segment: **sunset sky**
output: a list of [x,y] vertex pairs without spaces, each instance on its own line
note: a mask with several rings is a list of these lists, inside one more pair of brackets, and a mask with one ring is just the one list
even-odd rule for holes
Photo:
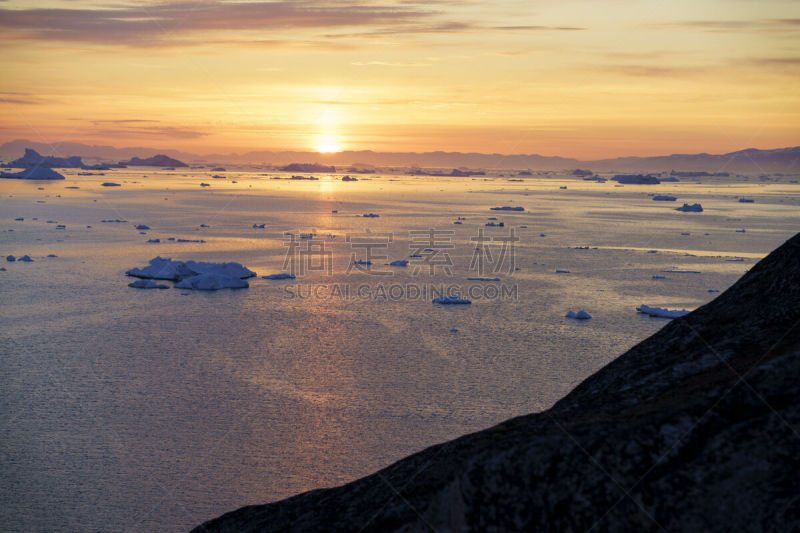
[[39,142],[71,141],[126,146],[174,148],[200,153],[280,149],[532,153],[587,158],[690,152],[725,152],[748,147],[773,148],[800,144],[800,2],[785,0],[691,0],[427,1],[241,1],[123,2],[115,0],[0,0],[0,35],[2,58],[0,142],[23,138]]

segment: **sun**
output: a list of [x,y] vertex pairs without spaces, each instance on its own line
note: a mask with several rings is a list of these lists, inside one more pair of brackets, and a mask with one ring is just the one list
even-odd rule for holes
[[330,135],[321,135],[316,138],[315,146],[317,151],[321,153],[331,153],[340,152],[342,148],[340,144],[337,141],[334,136]]

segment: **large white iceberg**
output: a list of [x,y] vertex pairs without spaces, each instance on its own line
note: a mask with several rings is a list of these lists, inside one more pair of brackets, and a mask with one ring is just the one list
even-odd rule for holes
[[4,172],[0,172],[0,178],[20,179],[41,180],[62,180],[66,178],[63,175],[49,168],[39,166],[27,169],[16,173]]
[[[127,275],[141,278],[180,281],[203,275],[211,275],[226,278],[242,279],[255,276],[257,274],[236,262],[219,263],[188,261],[174,261],[169,258],[156,257],[149,262],[149,266],[142,268],[134,268],[126,272]],[[197,288],[195,287],[178,287],[182,288]],[[194,284],[200,283],[195,280]],[[204,280],[202,284],[207,284]]]
[[652,307],[643,304],[636,308],[639,312],[646,314],[653,317],[670,318],[678,318],[689,314],[691,312],[685,309],[679,310],[672,310],[664,308]]

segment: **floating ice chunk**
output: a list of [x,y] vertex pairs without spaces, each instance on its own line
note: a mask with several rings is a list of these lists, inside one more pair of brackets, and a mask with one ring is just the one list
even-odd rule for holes
[[741,197],[737,200],[741,203],[754,203],[754,199]]
[[743,227],[742,229],[734,230],[737,232],[741,233],[745,233],[746,231]]
[[496,281],[500,281],[500,278],[477,277],[476,277],[470,277],[466,279],[469,281]]
[[140,224],[135,226],[135,229],[140,230],[149,230],[150,228],[150,227],[144,224]]
[[715,289],[708,289],[707,292],[712,293],[716,293],[720,292],[719,290]]
[[204,290],[217,290],[229,288],[248,288],[250,284],[246,281],[237,277],[225,275],[215,272],[207,272],[186,278],[175,284],[175,287],[181,289]]
[[212,273],[224,276],[229,276],[239,278],[244,278],[255,277],[256,273],[248,269],[239,263],[235,262],[216,263],[208,262],[185,261],[184,265],[194,272],[200,274]]
[[504,227],[504,222],[499,222],[497,223],[493,222],[489,222],[485,224],[485,226],[490,227]]
[[204,243],[207,241],[200,239],[185,239],[179,238],[178,237],[177,242],[182,243]]
[[442,296],[432,300],[432,303],[437,304],[449,305],[460,304],[471,304],[471,300],[459,298],[455,296]]
[[22,217],[17,217],[19,218],[15,218],[15,221],[24,221],[24,218]]
[[567,188],[567,186],[560,186],[559,189],[566,190]]
[[263,279],[273,280],[294,279],[295,279],[296,276],[292,274],[283,272],[284,273],[279,273],[262,276]]
[[362,215],[362,217],[371,218],[375,218],[380,216],[379,214],[371,213],[366,213]]
[[462,221],[456,220],[458,221],[454,221],[453,224],[459,225],[463,224]]
[[661,275],[652,275],[652,279],[666,279],[666,277]]
[[353,181],[358,181],[358,178],[352,177],[348,175],[342,177],[341,181],[346,181],[344,182]]
[[684,270],[672,269],[668,269],[666,270],[662,270],[662,272],[669,273],[693,274],[698,274],[702,273],[700,271],[692,270]]
[[456,328],[451,328],[450,331],[452,333],[458,333],[459,330]]
[[354,262],[356,263],[354,264],[361,265],[372,265],[372,262],[368,260],[358,260]]
[[504,211],[516,211],[520,212],[524,211],[524,207],[518,206],[504,206],[500,207],[493,207],[489,209],[491,210]]
[[570,273],[570,271],[568,270],[557,269],[556,268],[555,273]]
[[15,256],[13,255],[8,255],[6,258],[7,261],[10,262],[15,262],[16,260]]
[[737,257],[733,258],[726,258],[725,261],[732,262],[743,262],[744,260],[745,259],[740,257]]
[[651,199],[654,201],[676,201],[676,197],[668,195],[656,195]]
[[565,316],[566,318],[570,318],[583,320],[592,318],[590,314],[584,310],[580,310],[576,312],[569,310]]
[[165,289],[170,288],[166,285],[157,283],[151,280],[147,279],[140,279],[128,284],[128,286],[133,288],[148,289]]
[[260,224],[254,223],[252,227],[255,229],[264,229],[265,227],[265,223]]
[[210,226],[204,223],[201,223],[199,227],[202,228],[209,228]]
[[406,267],[410,261],[406,260],[395,260],[397,261],[392,261],[389,265],[389,266],[400,267]]
[[28,255],[24,255],[21,257],[17,258],[17,261],[28,262],[33,262],[34,260]]
[[121,184],[113,182],[105,182],[101,184],[101,186],[108,187],[117,187],[121,186]]
[[5,271],[8,270],[4,267],[0,267],[0,271]]
[[181,261],[174,261],[169,258],[161,258],[160,256],[150,260],[149,266],[142,268],[134,268],[127,271],[127,275],[141,278],[156,279],[161,279],[177,281],[197,274],[198,272],[192,270]]
[[48,258],[54,258],[59,257],[55,254],[51,254],[53,253],[47,255]]
[[697,203],[689,205],[690,204],[684,203],[685,204],[681,207],[677,208],[674,209],[676,210],[684,212],[702,212],[703,210],[701,204]]
[[150,239],[146,242],[149,243],[159,243],[161,242],[159,238],[153,238],[155,239]]
[[201,181],[200,186],[203,187],[208,187],[211,185],[207,183],[202,183]]
[[216,175],[216,174],[211,177],[214,179],[225,179],[225,176],[221,175]]
[[679,310],[672,310],[664,308],[652,307],[643,304],[636,308],[640,313],[643,313],[653,317],[670,318],[678,318],[686,315],[691,312],[685,309]]
[[56,226],[56,230],[57,229],[63,230],[66,229],[66,225],[60,224]]

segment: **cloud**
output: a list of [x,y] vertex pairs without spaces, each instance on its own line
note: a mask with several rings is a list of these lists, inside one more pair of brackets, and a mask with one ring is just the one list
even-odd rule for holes
[[405,24],[416,22],[436,14],[434,10],[404,3],[313,2],[309,0],[266,2],[232,2],[220,0],[191,0],[186,1],[114,8],[84,9],[49,8],[17,9],[0,8],[0,28],[5,34],[5,38],[31,39],[145,46],[157,42],[167,41],[177,36],[192,32],[277,30],[307,28],[353,27],[368,25]]
[[397,62],[375,61],[369,61],[365,62],[361,61],[351,62],[351,65],[358,66],[375,66],[398,67],[411,67],[430,66],[430,63],[406,62]]
[[99,126],[89,129],[83,129],[83,133],[95,136],[106,136],[111,137],[115,136],[130,137],[164,137],[170,139],[196,139],[209,135],[207,132],[191,129],[168,126],[150,125],[144,125],[140,126],[134,125],[128,126],[129,124],[146,123],[150,123],[154,124],[160,122],[155,120],[142,120],[129,119],[125,120],[94,120],[90,122],[95,126]]
[[800,19],[792,18],[784,18],[780,19],[738,20],[708,20],[680,21],[661,23],[648,25],[648,27],[664,29],[671,28],[697,29],[701,31],[717,33],[738,32],[758,32],[762,33],[785,32],[795,32],[800,30]]
[[0,103],[22,105],[40,105],[44,103],[41,99],[35,97],[29,93],[15,92],[0,92]]
[[588,30],[584,27],[554,26],[524,25],[522,26],[496,26],[491,29],[509,31],[577,31]]

